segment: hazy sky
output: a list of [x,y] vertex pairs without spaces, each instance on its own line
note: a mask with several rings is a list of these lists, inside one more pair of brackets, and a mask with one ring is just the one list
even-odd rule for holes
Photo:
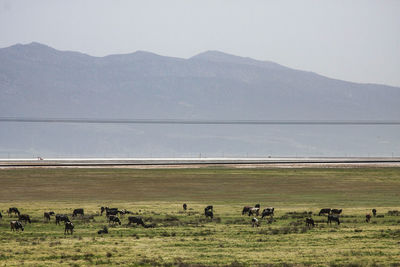
[[51,0],[0,0],[0,47],[6,47],[18,43],[40,42],[61,50],[74,50],[97,56],[146,50],[163,55],[187,58],[207,50],[217,50],[242,56],[248,56],[256,59],[273,61],[294,68],[312,71],[331,77],[350,81],[379,83],[400,86],[400,0],[354,1],[347,0],[301,1],[264,0],[256,1],[212,0],[168,0],[151,1],[119,0],[67,0],[63,1]]

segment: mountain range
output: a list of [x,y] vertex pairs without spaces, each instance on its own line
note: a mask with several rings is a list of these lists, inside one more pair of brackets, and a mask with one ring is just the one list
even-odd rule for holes
[[[330,78],[310,72],[293,69],[271,62],[236,56],[216,51],[208,51],[186,59],[162,56],[153,53],[142,51],[126,54],[95,57],[73,51],[60,51],[39,43],[19,44],[0,49],[0,117],[35,117],[125,119],[176,119],[253,120],[397,120],[400,116],[400,88],[383,85],[353,83]],[[0,158],[11,155],[88,156],[151,156],[220,155],[326,155],[342,155],[390,154],[394,151],[400,151],[399,130],[397,126],[362,127],[348,126],[234,126],[104,125],[24,124],[2,122],[0,133]]]

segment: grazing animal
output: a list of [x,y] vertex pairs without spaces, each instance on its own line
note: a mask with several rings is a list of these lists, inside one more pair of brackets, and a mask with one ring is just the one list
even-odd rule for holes
[[254,206],[256,208],[260,208],[260,204],[259,203]]
[[214,206],[210,205],[206,207],[205,210],[209,210],[213,211],[213,207]]
[[253,217],[251,221],[252,223],[252,227],[259,227],[260,224],[259,223],[258,219],[254,217]]
[[369,223],[371,218],[371,215],[370,214],[366,214],[366,222]]
[[27,222],[31,223],[30,216],[26,214],[23,214],[19,215],[19,221],[24,221],[26,225]]
[[24,231],[24,228],[21,222],[17,221],[11,221],[10,223],[11,231],[17,231],[19,230]]
[[143,225],[141,226],[146,227],[142,218],[140,217],[135,216],[131,216],[129,217],[128,218],[128,225],[132,224],[133,223],[137,224],[138,225]]
[[64,234],[68,234],[69,231],[72,236],[73,233],[74,225],[73,223],[69,221],[70,222],[66,222],[65,225],[65,227]]
[[340,225],[340,223],[339,216],[329,215],[328,214],[328,219],[327,223],[331,224],[332,220],[333,222],[337,222],[338,225]]
[[375,218],[377,211],[375,208],[373,209],[372,210],[373,215]]
[[187,209],[187,204],[185,202],[183,205],[183,210],[186,211]]
[[65,223],[70,222],[70,221],[67,215],[63,214],[57,214],[55,218],[55,222],[57,226],[57,224],[59,225],[61,221]]
[[55,212],[53,211],[49,211],[51,212],[48,212],[50,216],[54,216],[55,214]]
[[244,206],[242,211],[242,215],[243,215],[247,213],[249,213],[249,212],[253,207],[248,206]]
[[259,216],[259,212],[260,208],[256,208],[254,207],[250,209],[248,213],[248,217],[249,216],[256,214],[254,215]]
[[321,209],[318,215],[321,216],[323,214],[328,214],[328,215],[331,213],[331,209],[329,208],[327,209]]
[[249,212],[252,207],[248,206],[244,206],[246,207],[243,207],[242,214],[243,215]]
[[206,218],[211,217],[209,218],[213,219],[213,212],[211,210],[207,210],[206,212],[205,210],[205,214]]
[[119,208],[111,208],[111,209],[106,207],[106,216],[108,217],[112,215],[116,216],[119,212],[118,209]]
[[11,216],[12,213],[14,213],[14,214],[19,216],[20,214],[19,210],[17,209],[19,208],[13,207],[12,207],[7,210],[9,211],[7,211],[9,216]]
[[103,229],[98,231],[97,233],[100,234],[108,234],[108,230],[107,226],[104,226]]
[[271,208],[265,208],[262,212],[262,218],[266,217],[267,216],[273,216],[274,214],[274,208],[270,207]]
[[112,215],[108,217],[109,224],[113,223],[111,224],[115,225],[113,224],[117,223],[120,225],[121,225],[121,221],[120,220],[117,216]]
[[122,210],[118,211],[118,213],[122,216],[126,214],[132,214],[134,213],[125,209]]
[[2,215],[0,211],[0,219],[2,219]]
[[314,228],[315,224],[315,223],[313,219],[311,218],[306,218],[306,226],[310,227],[313,226]]
[[106,209],[107,208],[109,207],[107,207],[101,206],[100,211],[101,209],[101,217],[103,213]]
[[72,216],[73,217],[77,217],[75,216],[79,215],[83,216],[84,214],[84,209],[80,208],[78,209],[74,209]]
[[209,218],[213,219],[213,212],[214,211],[205,209],[205,213],[204,213],[206,218],[211,217]]
[[46,212],[44,212],[44,219],[48,221],[50,221],[51,218],[50,213]]
[[207,206],[204,210],[204,217],[205,215],[207,219],[209,216],[212,220],[214,217],[214,212],[213,214],[212,209],[208,209],[208,208]]
[[342,213],[342,209],[332,209],[331,212],[331,214],[337,214],[338,215]]

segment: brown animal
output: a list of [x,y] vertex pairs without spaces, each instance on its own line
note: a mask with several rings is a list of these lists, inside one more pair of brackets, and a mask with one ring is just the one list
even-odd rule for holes
[[371,215],[370,214],[366,214],[366,222],[369,223],[371,218]]

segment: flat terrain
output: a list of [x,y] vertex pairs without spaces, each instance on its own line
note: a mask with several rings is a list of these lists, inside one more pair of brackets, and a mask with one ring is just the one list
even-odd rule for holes
[[[138,265],[159,266],[222,265],[241,266],[268,265],[367,266],[371,265],[400,266],[400,215],[389,211],[400,210],[400,168],[394,168],[270,169],[216,168],[188,169],[53,169],[0,169],[0,208],[4,217],[0,220],[0,265],[14,266],[51,265],[77,266],[82,265]],[[128,226],[128,215],[121,217],[122,225],[109,226],[109,235],[98,235],[97,231],[108,225],[105,216],[100,216],[100,205],[129,210],[143,218],[147,224],[155,224],[155,228],[144,228],[140,226]],[[84,208],[86,214],[94,214],[94,221],[81,218],[74,218],[75,232],[72,236],[64,236],[63,226],[56,226],[53,217],[51,223],[43,222],[43,211],[52,211],[71,215],[73,208]],[[252,228],[250,223],[251,217],[241,214],[242,206],[260,203],[262,207],[275,207],[274,218],[262,219],[260,228]],[[32,224],[26,224],[24,232],[11,232],[9,224],[11,218],[4,212],[11,206],[32,217]],[[343,208],[340,225],[327,225],[325,216],[316,215],[321,208]],[[203,214],[205,205],[214,205],[214,220],[206,219]],[[304,222],[310,211],[317,224],[314,228],[307,228]],[[365,214],[370,213],[372,208],[378,209],[378,217],[372,218],[370,223],[365,223]],[[188,209],[185,213],[181,206],[184,202],[188,204]]]

